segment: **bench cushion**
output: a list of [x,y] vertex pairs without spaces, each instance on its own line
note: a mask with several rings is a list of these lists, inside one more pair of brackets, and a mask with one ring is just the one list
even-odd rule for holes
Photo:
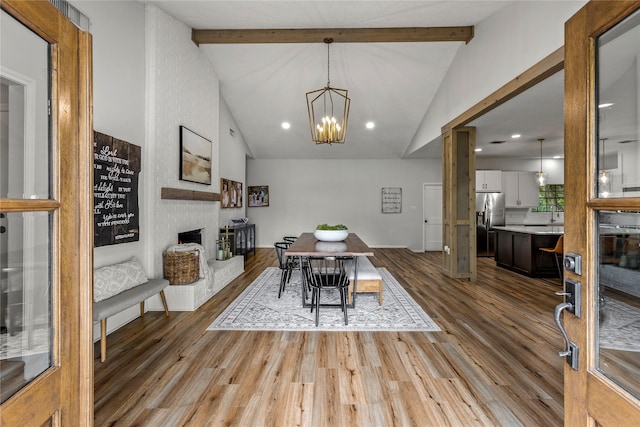
[[[361,256],[358,259],[358,276],[357,274],[358,282],[357,281],[358,287],[357,291],[362,293],[375,292],[379,294],[379,304],[382,304],[382,279],[380,273],[373,265],[368,258],[369,257]],[[350,280],[348,292],[348,302],[351,303],[354,285],[354,274],[353,270],[350,274]]]
[[[373,280],[381,280],[381,276],[377,269],[373,265],[368,258],[369,257],[361,256],[358,259],[358,281]],[[352,280],[354,279],[354,273],[355,272],[351,271],[349,279]]]
[[94,304],[94,321],[98,321],[109,317],[158,293],[169,285],[169,281],[165,279],[151,279],[146,282],[101,301]]
[[148,281],[147,277],[141,262],[135,257],[125,262],[106,266],[99,268],[94,271],[94,302],[98,302],[104,300]]

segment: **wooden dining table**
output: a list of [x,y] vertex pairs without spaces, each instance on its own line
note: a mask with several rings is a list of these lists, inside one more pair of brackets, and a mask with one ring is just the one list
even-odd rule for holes
[[[308,257],[349,256],[354,256],[354,281],[353,296],[351,304],[347,304],[349,308],[355,308],[356,293],[357,287],[358,256],[375,256],[370,247],[365,243],[354,233],[349,233],[347,237],[344,241],[334,242],[318,241],[313,233],[302,233],[290,247],[285,251],[285,256],[298,257],[301,276],[301,281],[303,276],[302,268],[303,264],[303,258]],[[310,307],[310,302],[308,301],[307,290],[305,284],[301,282],[302,292],[302,303],[304,307]]]

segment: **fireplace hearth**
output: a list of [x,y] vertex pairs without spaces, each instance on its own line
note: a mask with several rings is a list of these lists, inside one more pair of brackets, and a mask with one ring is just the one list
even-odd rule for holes
[[193,243],[202,244],[202,229],[194,229],[196,230],[191,230],[183,232],[178,233],[178,243],[182,244],[187,243]]

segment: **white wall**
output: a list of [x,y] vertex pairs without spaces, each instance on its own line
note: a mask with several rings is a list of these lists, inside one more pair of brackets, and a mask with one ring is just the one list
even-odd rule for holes
[[[219,209],[219,224],[223,227],[228,224],[231,218],[246,217],[247,196],[246,173],[246,157],[250,152],[246,144],[243,136],[224,99],[220,97],[220,151],[219,155],[220,173],[220,177],[243,183],[243,206],[240,208],[231,208]],[[231,135],[230,129],[233,129],[235,135]]]
[[[149,240],[148,217],[148,208],[143,202],[145,195],[145,185],[151,174],[151,168],[146,154],[145,127],[145,79],[144,6],[136,2],[115,2],[78,1],[73,4],[89,17],[91,24],[89,30],[93,37],[93,88],[94,110],[94,130],[142,147],[142,163],[139,178],[140,241],[94,248],[94,264],[96,268],[111,263],[125,260],[144,253]],[[144,258],[140,258],[147,270],[151,267]]]
[[[150,243],[149,212],[148,205],[144,202],[148,195],[146,189],[148,181],[153,179],[152,168],[147,154],[148,148],[145,130],[145,50],[144,33],[145,29],[144,4],[133,2],[77,1],[73,4],[89,17],[91,24],[89,28],[93,38],[93,77],[94,129],[98,131],[139,146],[142,150],[142,163],[139,178],[139,209],[140,241],[95,248],[93,254],[95,268],[129,259],[134,256],[138,256],[148,273],[152,271],[152,266],[146,254]],[[139,309],[136,305],[108,319],[107,325],[110,332],[139,316]],[[94,338],[100,337],[97,323],[94,327]]]
[[[169,187],[214,192],[219,192],[219,156],[220,130],[219,84],[210,62],[192,42],[189,28],[158,9],[138,2],[78,1],[73,4],[90,18],[93,39],[94,109],[94,129],[142,147],[142,171],[140,175],[139,197],[140,219],[140,241],[97,248],[93,252],[95,268],[139,256],[149,277],[162,277],[162,251],[176,240],[178,232],[196,228],[205,228],[205,247],[212,255],[217,236],[219,204],[210,202],[168,201],[160,199],[161,187]],[[179,125],[184,125],[213,141],[212,186],[179,181]],[[108,319],[108,333],[139,316],[139,309],[137,305]],[[240,170],[240,175],[229,177],[244,182],[245,152],[231,150],[225,157],[233,171]],[[237,127],[228,110],[224,117],[225,127]],[[94,338],[100,334],[95,327]]]
[[501,10],[475,26],[474,39],[468,44],[460,48],[438,90],[405,154],[410,154],[441,135],[441,127],[532,66],[556,50],[564,45],[564,23],[584,5],[587,1],[522,1]]
[[203,245],[208,257],[213,257],[218,227],[218,202],[175,200],[162,200],[160,196],[161,188],[166,187],[209,192],[219,192],[219,165],[217,161],[212,162],[211,185],[201,184],[179,180],[179,126],[183,125],[202,136],[212,141],[214,158],[218,158],[220,137],[219,126],[219,81],[208,59],[191,40],[191,31],[189,27],[153,6],[146,6],[147,83],[148,105],[148,124],[147,135],[152,168],[153,180],[149,183],[147,203],[151,208],[151,242],[146,255],[152,259],[151,275],[162,276],[162,252],[168,247],[177,243],[177,233],[194,229],[203,229]]
[[[247,176],[248,185],[269,185],[270,206],[247,208],[250,221],[256,223],[257,246],[270,247],[284,236],[313,231],[319,223],[343,224],[356,233],[369,245],[375,247],[407,247],[415,251],[423,251],[423,216],[422,183],[441,183],[441,161],[431,159],[401,160],[259,160],[250,159],[248,163]],[[402,187],[402,214],[381,214],[381,187]]]

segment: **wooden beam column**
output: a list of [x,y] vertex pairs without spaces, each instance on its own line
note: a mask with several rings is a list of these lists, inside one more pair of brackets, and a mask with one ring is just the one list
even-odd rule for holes
[[443,148],[443,272],[448,276],[454,278],[467,278],[475,282],[477,274],[476,269],[476,235],[475,212],[475,127],[458,127],[448,131],[442,135]]

